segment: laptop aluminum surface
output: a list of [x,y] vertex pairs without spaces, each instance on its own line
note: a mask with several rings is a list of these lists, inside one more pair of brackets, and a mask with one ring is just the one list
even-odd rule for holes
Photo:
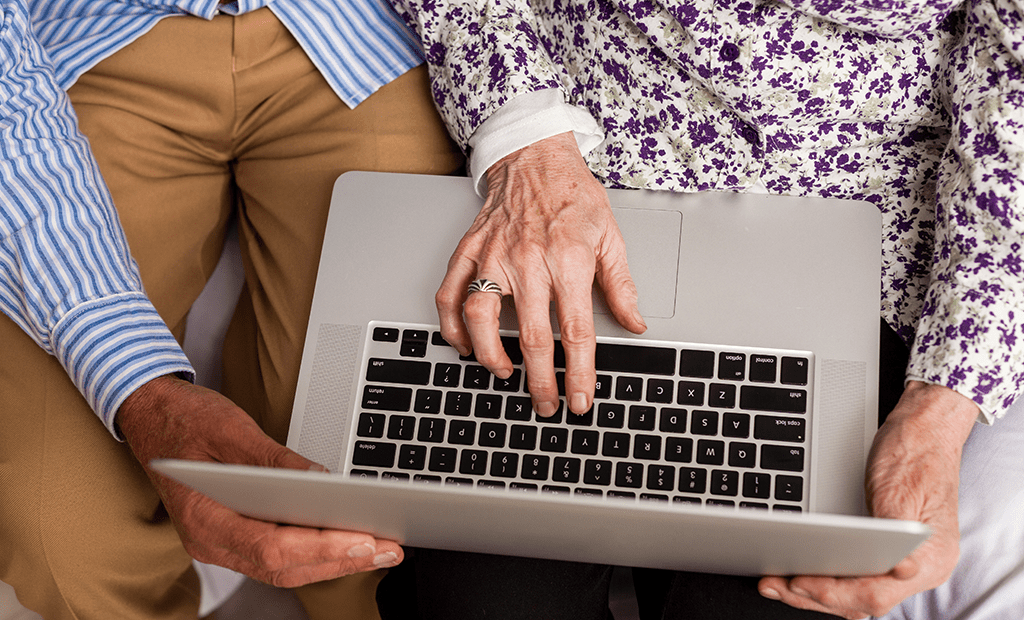
[[[811,413],[807,424],[809,513],[799,514],[608,499],[355,479],[348,476],[358,420],[371,321],[437,325],[434,297],[451,253],[481,207],[468,178],[356,172],[343,175],[335,186],[289,435],[289,447],[339,473],[326,474],[210,464],[163,461],[157,468],[243,513],[274,521],[360,530],[410,545],[636,566],[742,574],[868,574],[885,572],[927,538],[929,528],[919,523],[864,518],[863,469],[877,423],[878,315],[880,260],[880,213],[871,203],[730,193],[678,194],[614,189],[609,195],[626,247],[648,332],[636,337],[617,325],[595,290],[595,321],[599,336],[630,340],[706,343],[811,352]],[[515,309],[505,303],[502,329],[515,330]]]

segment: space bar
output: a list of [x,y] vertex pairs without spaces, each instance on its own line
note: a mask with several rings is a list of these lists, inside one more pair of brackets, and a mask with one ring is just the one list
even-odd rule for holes
[[595,355],[595,366],[598,371],[618,372],[644,374],[669,375],[675,375],[676,351],[672,348],[604,343],[597,343]]

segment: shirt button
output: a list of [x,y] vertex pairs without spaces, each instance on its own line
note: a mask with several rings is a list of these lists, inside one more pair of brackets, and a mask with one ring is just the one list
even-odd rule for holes
[[747,125],[742,128],[740,132],[741,136],[747,141],[751,144],[756,145],[759,143],[759,134],[757,130],[751,126]]
[[730,42],[725,42],[720,49],[720,59],[726,61],[735,61],[739,56],[740,52],[738,46]]

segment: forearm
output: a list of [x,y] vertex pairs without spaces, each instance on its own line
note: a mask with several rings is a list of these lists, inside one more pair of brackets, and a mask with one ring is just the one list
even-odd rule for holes
[[953,118],[951,139],[939,171],[935,247],[930,285],[912,351],[908,374],[956,390],[979,405],[988,420],[1000,416],[1020,395],[1024,380],[1024,179],[1024,61],[1024,19],[1014,3],[1007,1],[973,1],[963,42],[947,59],[945,78],[948,102]]
[[46,351],[56,356],[111,431],[114,412],[123,399],[146,380],[171,372],[192,373],[189,364],[147,298],[109,196],[87,144],[78,131],[75,116],[64,93],[57,87],[43,51],[31,35],[22,0],[0,0],[4,15],[0,73],[0,175],[0,308]]

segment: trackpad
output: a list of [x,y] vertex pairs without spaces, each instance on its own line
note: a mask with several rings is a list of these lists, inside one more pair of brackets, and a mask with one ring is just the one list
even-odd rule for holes
[[[613,212],[626,244],[630,272],[638,290],[640,311],[645,317],[672,318],[675,312],[679,253],[682,225],[682,214],[677,211],[653,210],[629,208],[613,208]],[[594,307],[595,313],[610,314],[599,287],[595,287]]]

